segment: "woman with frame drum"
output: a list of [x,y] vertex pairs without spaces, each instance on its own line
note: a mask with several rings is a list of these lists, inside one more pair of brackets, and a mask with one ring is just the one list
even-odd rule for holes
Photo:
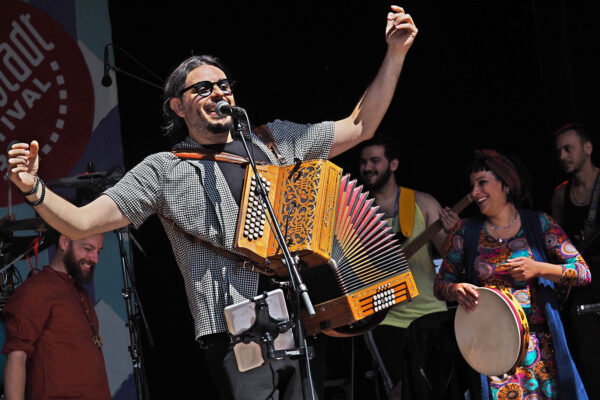
[[[446,253],[434,284],[434,294],[441,300],[459,303],[454,326],[457,342],[466,362],[480,374],[473,382],[470,399],[588,399],[569,352],[558,312],[554,285],[574,286],[590,284],[591,276],[588,266],[562,229],[546,213],[523,209],[529,199],[522,181],[526,175],[521,176],[515,162],[494,150],[476,150],[469,173],[472,199],[478,206],[481,215],[461,221],[448,239]],[[498,356],[509,352],[510,363],[506,365],[506,357]],[[517,331],[516,339],[507,337]],[[501,304],[500,308],[489,304]]]

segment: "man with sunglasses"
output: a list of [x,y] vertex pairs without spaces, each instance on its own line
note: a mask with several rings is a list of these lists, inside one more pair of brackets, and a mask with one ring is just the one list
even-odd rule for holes
[[[38,145],[35,141],[30,144],[14,144],[8,154],[10,178],[43,219],[60,232],[74,238],[116,229],[131,224],[138,228],[151,214],[158,214],[172,245],[177,262],[183,276],[191,312],[194,318],[196,338],[203,348],[215,385],[224,399],[302,398],[297,362],[285,358],[245,372],[239,372],[230,346],[224,312],[224,307],[252,298],[264,288],[259,282],[259,274],[236,266],[236,262],[224,254],[233,251],[244,170],[240,164],[202,159],[183,159],[170,152],[157,153],[149,156],[125,175],[123,179],[90,204],[77,208],[48,190],[38,176]],[[386,37],[388,48],[381,67],[350,116],[339,121],[305,125],[277,120],[267,125],[278,150],[276,155],[259,137],[253,136],[251,151],[256,161],[264,161],[275,164],[282,159],[287,161],[331,158],[372,137],[389,106],[407,53],[418,31],[411,18],[401,7],[393,6],[387,16]],[[164,94],[165,131],[184,138],[174,148],[175,152],[188,153],[210,150],[246,157],[246,153],[239,140],[234,140],[232,117],[217,115],[216,106],[221,100],[235,106],[235,99],[225,70],[218,60],[209,56],[193,56],[184,61],[172,72],[165,85]]]

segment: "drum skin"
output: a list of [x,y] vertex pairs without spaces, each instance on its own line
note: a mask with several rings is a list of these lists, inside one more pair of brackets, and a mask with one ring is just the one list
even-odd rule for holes
[[459,306],[455,316],[455,331],[457,343],[460,351],[467,363],[477,372],[490,376],[499,376],[512,371],[523,359],[527,351],[529,339],[529,327],[524,311],[512,294],[506,289],[499,290],[493,287],[481,287],[477,289],[479,293],[478,304],[473,311],[468,312]]

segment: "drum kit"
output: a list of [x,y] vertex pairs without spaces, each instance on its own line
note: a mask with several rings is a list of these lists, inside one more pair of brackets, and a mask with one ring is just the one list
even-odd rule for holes
[[[0,311],[13,293],[17,285],[22,281],[21,277],[14,276],[17,272],[13,267],[16,262],[37,252],[45,250],[57,242],[58,235],[42,218],[36,217],[17,220],[11,219],[12,213],[10,183],[8,181],[9,189],[8,215],[0,221]],[[75,193],[74,203],[81,204],[88,200],[92,200],[99,196],[102,191],[113,185],[123,176],[120,168],[113,168],[107,172],[88,172],[70,177],[60,178],[47,182],[46,186],[58,192],[74,189]],[[21,236],[22,232],[27,236]]]

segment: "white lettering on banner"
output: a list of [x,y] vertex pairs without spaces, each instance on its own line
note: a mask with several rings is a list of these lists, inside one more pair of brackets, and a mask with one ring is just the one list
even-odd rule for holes
[[47,82],[44,84],[39,81],[39,79],[35,78],[33,81],[34,85],[38,88],[43,92],[45,92],[50,88],[51,84],[50,82]]
[[[28,79],[45,58],[42,50],[49,51],[55,48],[54,43],[46,41],[35,28],[30,21],[30,14],[19,15],[18,21],[11,22],[12,29],[9,35],[9,42],[0,42],[0,53],[2,63],[0,73],[0,108],[6,107],[8,103],[8,92],[16,92],[21,89],[20,96],[27,109],[32,109],[34,105],[51,86],[51,82],[42,83],[38,78],[34,78],[32,82],[39,92],[29,87],[21,88],[21,84]],[[10,108],[0,117],[0,121],[10,130],[14,130],[15,126],[9,117],[15,120],[23,120],[26,116],[26,110],[19,100],[15,100]],[[0,132],[0,141],[5,141],[6,137]],[[0,171],[7,167],[0,162]]]
[[17,100],[13,102],[13,105],[14,109],[7,109],[6,114],[16,119],[22,120],[25,116],[25,112],[23,108],[18,100]]
[[0,86],[0,107],[4,107],[6,104],[8,100],[8,96],[5,90]]
[[[0,43],[0,55],[6,52],[2,59],[3,64],[13,75],[18,80],[22,82],[31,74],[31,70],[27,67],[22,59],[17,55],[9,44],[5,42]],[[21,86],[16,82],[11,82],[1,70],[0,73],[0,80],[10,92],[16,92]],[[22,70],[20,74],[15,67],[15,63],[20,66],[21,66]],[[10,59],[14,59],[14,63],[10,63]]]
[[30,20],[30,15],[28,14],[24,14],[26,15],[21,15],[19,18],[23,23],[29,30],[44,50],[49,51],[54,49],[55,45],[51,43],[46,42],[43,38],[38,32],[31,24],[29,20]]
[[[15,127],[8,118],[5,117],[7,116],[4,116],[0,118],[0,122],[1,120],[10,130],[14,130]],[[5,140],[4,134],[3,136],[3,140]]]
[[[5,43],[0,44],[0,55],[6,50],[6,54],[2,57],[3,64],[13,76],[15,78],[20,82],[24,82],[30,76],[32,72],[25,62],[15,51],[12,47],[5,42]],[[10,83],[5,76],[2,80],[6,83],[9,90],[16,91],[20,87],[18,83]],[[13,62],[9,62],[12,58]]]
[[[41,52],[17,22],[13,20],[12,25],[13,29],[9,35],[10,41],[15,44],[15,45],[30,63],[34,66],[39,66],[44,58]],[[18,38],[20,37],[28,44],[29,48],[32,52],[31,54],[28,50]],[[30,28],[31,29],[35,30],[29,23],[29,15],[25,20]],[[24,20],[23,16],[21,16],[21,20]],[[52,48],[54,47],[52,43]]]

